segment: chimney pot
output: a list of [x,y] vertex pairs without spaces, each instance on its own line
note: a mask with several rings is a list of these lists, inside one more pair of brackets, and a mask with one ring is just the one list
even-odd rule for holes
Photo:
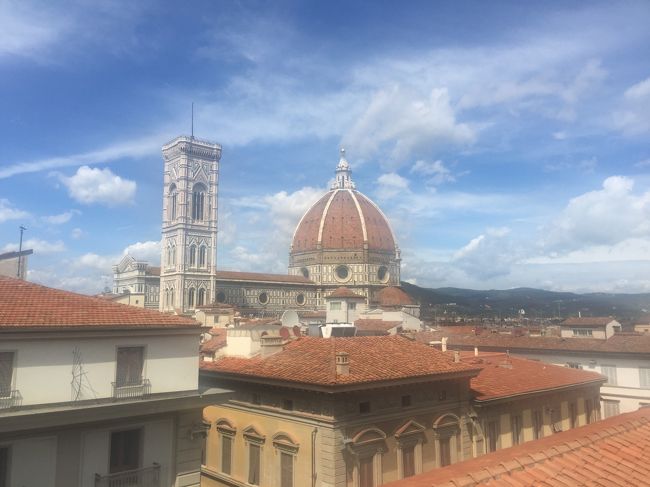
[[458,351],[454,351],[454,361],[455,363],[459,363],[460,361],[460,352]]
[[283,351],[285,342],[282,336],[265,335],[260,337],[261,353],[262,358],[268,357],[277,353]]
[[474,347],[474,355],[475,357],[479,355],[478,347]]
[[448,337],[443,337],[441,341],[442,352],[446,352],[447,350],[447,343]]
[[336,371],[337,375],[349,375],[349,354],[346,352],[336,352],[335,357]]

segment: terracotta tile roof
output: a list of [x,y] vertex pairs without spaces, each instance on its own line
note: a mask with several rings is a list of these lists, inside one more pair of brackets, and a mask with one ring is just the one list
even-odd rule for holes
[[392,329],[402,325],[402,321],[386,321],[379,319],[359,319],[354,322],[355,327],[360,331],[367,332],[372,331],[376,331],[387,332]]
[[302,276],[296,276],[280,274],[245,272],[233,271],[219,270],[215,273],[218,280],[239,281],[250,281],[273,282],[304,284],[314,284],[314,282]]
[[146,275],[156,276],[160,276],[160,272],[161,268],[156,266],[147,266],[145,272]]
[[477,401],[487,401],[578,385],[592,383],[603,383],[607,379],[598,373],[554,365],[532,360],[510,357],[506,354],[488,353],[473,357],[462,358],[462,361],[475,365],[483,367],[479,375],[471,379],[471,388]]
[[[336,189],[327,193],[306,212],[297,227],[292,240],[292,252],[301,252],[325,249],[364,249],[364,243],[371,250],[395,252],[395,244],[392,232],[386,218],[376,206],[364,195],[356,190]],[[364,225],[367,239],[364,239]]]
[[405,479],[385,484],[385,487],[439,487],[510,486],[531,487],[535,486],[556,487],[591,486],[650,486],[650,408],[642,408],[634,412],[619,415],[597,422],[513,447],[504,449],[472,459]]
[[212,337],[200,345],[200,351],[206,353],[211,353],[216,351],[226,346],[227,344],[227,331],[224,327],[220,329],[214,328],[209,332]]
[[574,327],[587,326],[604,326],[616,320],[611,317],[572,317],[565,320],[561,323],[561,326],[570,326]]
[[199,327],[198,323],[191,319],[118,303],[105,299],[83,295],[47,287],[18,279],[0,276],[0,331],[8,331],[14,329],[65,327],[101,327],[105,328],[134,327]]
[[553,336],[518,336],[507,334],[488,333],[479,335],[456,335],[443,332],[420,332],[415,334],[415,339],[424,343],[439,340],[443,337],[448,337],[447,347],[462,349],[472,349],[476,346],[480,350],[509,351],[514,353],[528,351],[535,351],[539,352],[548,351],[562,351],[579,353],[630,354],[645,354],[650,353],[650,334],[616,334],[608,339],[578,338],[564,338]]
[[347,287],[339,287],[330,294],[324,298],[352,298],[365,299],[365,297],[355,293]]
[[388,307],[397,306],[406,306],[414,304],[413,300],[401,288],[394,286],[382,288],[377,294],[375,298],[379,305]]
[[[200,364],[203,372],[216,372],[219,376],[246,377],[276,380],[291,383],[322,386],[342,386],[354,384],[368,384],[419,378],[432,379],[449,374],[474,375],[479,372],[476,366],[463,363],[456,363],[442,352],[399,336],[377,336],[375,337],[329,338],[302,337],[288,343],[283,351],[265,358],[260,357],[246,358],[225,357],[216,362]],[[350,373],[346,375],[336,375],[335,356],[336,352],[345,352],[349,354]]]

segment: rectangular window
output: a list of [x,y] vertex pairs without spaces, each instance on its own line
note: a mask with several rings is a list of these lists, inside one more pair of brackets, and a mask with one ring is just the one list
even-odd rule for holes
[[359,487],[375,487],[374,482],[373,461],[373,457],[372,456],[368,457],[364,457],[359,460]]
[[0,487],[9,487],[9,447],[0,447]]
[[593,332],[592,329],[572,329],[573,336],[582,337],[589,337],[593,336]]
[[365,414],[370,413],[371,408],[370,407],[370,403],[369,401],[359,402],[359,410],[360,414]]
[[117,353],[117,373],[116,382],[118,387],[134,385],[142,385],[142,377],[144,361],[144,347],[119,347]]
[[10,397],[13,383],[14,359],[15,352],[0,352],[0,397]]
[[260,458],[261,448],[259,445],[250,443],[249,448],[249,462],[248,483],[252,485],[259,485],[260,479]]
[[566,365],[567,367],[577,369],[583,369],[583,367],[580,363],[572,362],[568,362]]
[[403,407],[410,407],[412,403],[411,399],[411,395],[403,395],[401,399],[402,408]]
[[639,367],[639,371],[640,385],[641,388],[650,388],[650,367]]
[[533,433],[534,439],[539,439],[543,437],[543,413],[539,410],[535,410],[532,417],[533,423]]
[[349,304],[348,302],[348,309],[351,310],[356,310],[356,304],[358,304],[354,302],[350,302]]
[[294,460],[293,455],[285,452],[281,452],[280,456],[281,470],[281,487],[293,487],[293,464]]
[[410,445],[402,448],[402,456],[403,474],[403,478],[411,477],[411,476],[415,475],[415,445]]
[[221,470],[224,474],[229,475],[231,474],[232,456],[232,438],[229,436],[221,435]]
[[610,385],[617,386],[617,371],[615,365],[601,365],[601,374],[605,375],[607,378],[605,385]]
[[451,437],[443,437],[439,439],[440,453],[440,468],[451,464]]
[[256,405],[261,405],[261,395],[258,393],[253,393],[252,396],[252,400],[251,402]]
[[523,441],[522,432],[522,417],[518,415],[512,415],[511,419],[512,441],[513,445],[518,445]]
[[330,302],[330,310],[335,311],[341,310],[341,302],[334,301],[336,302]]
[[607,418],[618,415],[620,411],[619,410],[619,401],[607,400],[603,400],[603,406],[605,418]]
[[488,440],[487,442],[488,452],[493,452],[497,450],[498,445],[499,429],[499,424],[497,420],[488,422],[487,430]]
[[111,433],[110,442],[110,473],[116,473],[140,468],[141,435],[142,429],[134,429],[132,430],[119,431]]
[[293,403],[293,400],[288,399],[284,399],[286,400],[283,400],[283,409],[292,411],[294,407]]
[[575,403],[569,403],[569,410],[570,428],[574,428],[577,427],[577,408]]

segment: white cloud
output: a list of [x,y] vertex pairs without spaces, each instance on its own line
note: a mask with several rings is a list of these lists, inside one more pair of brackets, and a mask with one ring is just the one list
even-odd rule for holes
[[69,195],[75,200],[84,204],[91,204],[95,203],[104,204],[108,206],[114,206],[132,203],[136,192],[136,182],[122,178],[116,175],[109,169],[91,168],[87,166],[81,166],[73,176],[67,177],[59,174],[59,179],[68,189]]
[[650,77],[644,80],[629,87],[624,93],[623,100],[621,104],[621,108],[613,114],[613,125],[626,135],[633,136],[650,134]]
[[557,131],[559,132],[554,132],[552,135],[554,139],[559,140],[564,140],[568,137],[567,136],[566,132],[562,131]]
[[374,157],[380,153],[388,153],[391,161],[401,163],[413,154],[420,154],[442,146],[455,145],[470,145],[476,140],[477,130],[468,124],[458,122],[446,88],[433,88],[425,95],[399,85],[394,85],[389,88],[382,89],[375,93],[367,107],[343,138],[343,146],[354,146],[361,157]]
[[59,16],[38,8],[31,8],[29,2],[21,1],[5,0],[0,5],[0,57],[10,55],[31,57],[45,47],[49,46],[59,39],[61,31],[65,28],[65,21]]
[[29,213],[25,211],[16,208],[6,199],[0,198],[0,223],[11,220],[23,219],[29,217]]
[[650,158],[642,160],[634,164],[634,167],[641,168],[650,167]]
[[410,173],[418,174],[429,177],[429,183],[431,184],[438,185],[447,182],[454,182],[456,178],[449,168],[448,169],[440,159],[432,162],[427,162],[423,160],[418,160],[410,169]]
[[[33,249],[35,254],[46,254],[62,252],[66,250],[65,244],[61,241],[51,242],[36,238],[31,238],[23,241],[23,249]],[[19,248],[18,244],[11,243],[6,245],[2,248],[3,252],[17,251]]]
[[109,256],[101,256],[95,253],[90,252],[83,255],[74,260],[74,265],[80,268],[102,270],[100,271],[108,272],[112,267],[112,265],[116,264],[115,259]]
[[409,193],[409,181],[405,178],[396,173],[392,172],[378,176],[376,192],[379,199],[386,200]]
[[650,97],[650,77],[642,81],[633,85],[626,90],[624,94],[625,98],[631,100],[638,100],[645,99]]
[[[159,265],[161,256],[161,241],[145,241],[143,242],[137,242],[126,247],[121,254],[125,255],[128,254],[132,256],[137,260],[142,260],[154,265]],[[113,263],[116,264],[117,262],[114,258]]]
[[77,215],[81,213],[79,210],[71,210],[55,215],[43,216],[42,220],[49,224],[56,225],[60,225],[66,223],[70,221],[74,215]]
[[650,192],[638,194],[633,193],[634,179],[621,176],[611,176],[604,181],[601,189],[589,192],[571,199],[565,209],[544,232],[543,248],[548,252],[562,253],[580,249],[593,245],[613,245],[632,237],[650,237]]
[[85,234],[85,233],[81,228],[75,227],[71,232],[71,237],[76,240],[82,238]]

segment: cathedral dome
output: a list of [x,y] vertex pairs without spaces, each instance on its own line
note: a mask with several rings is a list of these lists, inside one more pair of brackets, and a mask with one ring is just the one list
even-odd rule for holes
[[380,210],[369,198],[352,188],[342,188],[336,187],[328,192],[305,213],[295,231],[292,243],[292,253],[307,252],[317,250],[369,250],[390,252],[394,253],[396,249],[395,239],[387,219]]

